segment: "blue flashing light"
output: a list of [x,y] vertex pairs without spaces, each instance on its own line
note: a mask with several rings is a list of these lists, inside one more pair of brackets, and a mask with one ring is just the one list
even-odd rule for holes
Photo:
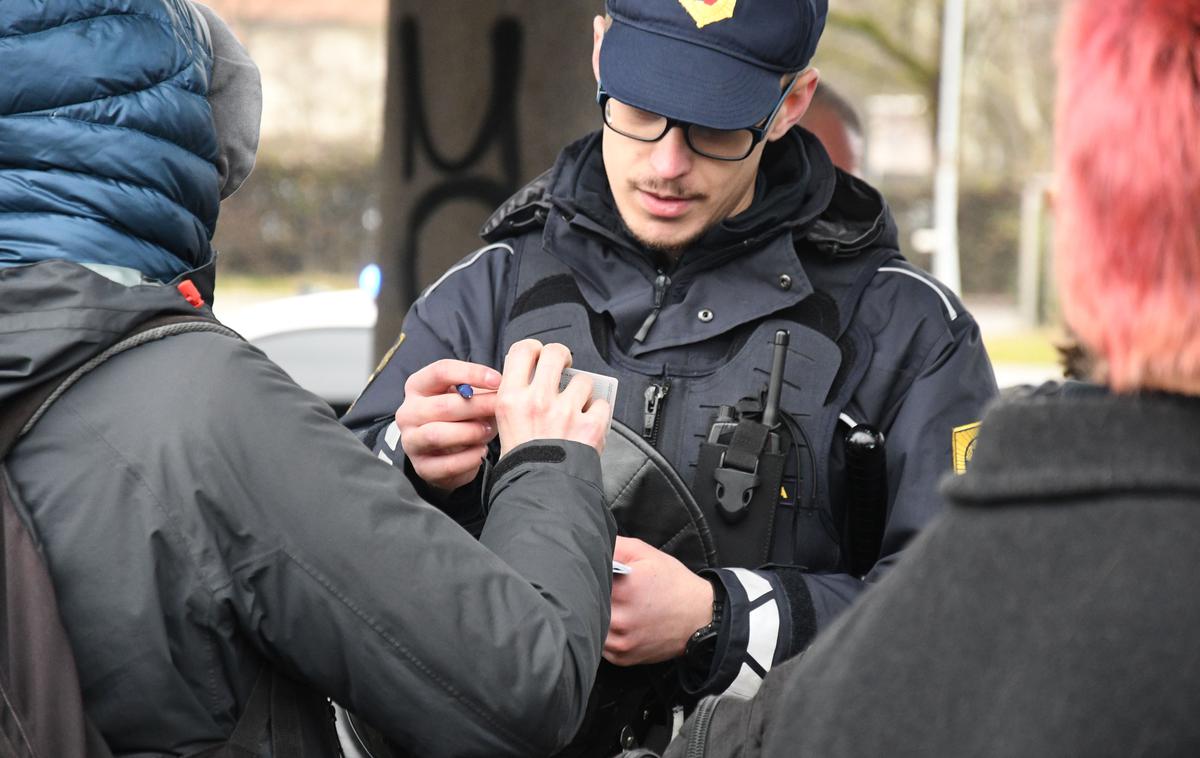
[[376,264],[372,263],[367,265],[361,270],[358,281],[358,285],[359,289],[369,294],[373,299],[377,299],[382,285],[382,273],[380,267]]

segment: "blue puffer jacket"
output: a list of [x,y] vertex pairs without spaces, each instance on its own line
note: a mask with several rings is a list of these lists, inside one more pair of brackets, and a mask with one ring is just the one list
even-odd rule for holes
[[128,267],[165,282],[212,259],[211,239],[219,210],[218,147],[207,95],[212,63],[208,33],[186,0],[3,0],[0,4],[0,266],[54,259]]

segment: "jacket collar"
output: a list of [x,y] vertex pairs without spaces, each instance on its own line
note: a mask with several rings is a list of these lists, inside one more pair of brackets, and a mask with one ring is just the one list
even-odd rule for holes
[[[544,240],[547,249],[571,268],[581,293],[591,310],[612,316],[618,341],[633,358],[662,349],[706,341],[742,324],[749,323],[796,304],[812,293],[812,287],[798,259],[790,235],[780,235],[744,256],[727,256],[707,269],[682,267],[671,273],[669,295],[643,342],[635,343],[633,338],[653,307],[655,270],[645,258],[630,258],[622,248],[605,244],[601,234],[580,235],[574,226],[563,223],[547,223]],[[729,293],[754,293],[733,298]],[[781,280],[789,282],[786,288],[780,285]]]
[[[765,151],[759,180],[764,188],[748,211],[715,227],[671,269],[638,244],[625,228],[615,208],[603,166],[600,132],[565,147],[553,169],[519,191],[496,211],[481,230],[490,242],[543,226],[543,248],[571,269],[591,310],[612,315],[619,342],[634,356],[709,339],[733,328],[798,304],[814,291],[798,253],[832,257],[857,255],[875,246],[895,247],[895,228],[881,195],[867,184],[835,169],[815,136],[797,128]],[[645,342],[633,343],[632,338],[653,307],[653,281],[661,269],[671,276],[671,292]],[[743,297],[731,298],[729,292],[743,293]]]
[[[50,377],[75,369],[130,333],[138,325],[157,315],[191,315],[197,312],[174,286],[184,278],[191,279],[206,301],[210,300],[213,282],[211,266],[194,270],[167,285],[149,281],[128,286],[87,268],[64,260],[50,260],[38,263],[0,268],[0,403]],[[206,305],[203,313],[212,318]]]
[[995,405],[983,421],[967,474],[947,481],[942,491],[953,500],[975,504],[1026,499],[1042,500],[1122,492],[1200,493],[1200,446],[1195,442],[1200,423],[1200,398],[1158,393],[1115,395],[1100,387],[1071,382],[1026,390]]

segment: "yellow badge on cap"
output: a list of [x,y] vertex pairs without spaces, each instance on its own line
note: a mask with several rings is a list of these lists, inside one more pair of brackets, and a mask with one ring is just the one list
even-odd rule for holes
[[694,20],[698,28],[702,28],[707,25],[733,17],[737,0],[679,0],[680,3]]
[[976,439],[981,423],[976,422],[955,428],[952,433],[953,463],[955,472],[960,475],[966,472],[972,458]]

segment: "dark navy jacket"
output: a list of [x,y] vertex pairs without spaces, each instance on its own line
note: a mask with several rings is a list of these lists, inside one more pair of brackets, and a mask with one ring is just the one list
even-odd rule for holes
[[[484,228],[490,243],[455,265],[425,291],[407,315],[400,341],[344,421],[379,452],[405,465],[395,434],[381,434],[404,398],[404,382],[413,371],[446,356],[501,367],[514,314],[526,311],[521,268],[545,253],[570,272],[572,297],[581,298],[607,332],[605,349],[625,364],[663,363],[679,381],[702,382],[712,366],[729,361],[749,328],[774,318],[805,325],[818,339],[790,360],[800,372],[805,355],[824,355],[833,362],[808,431],[819,456],[816,493],[798,513],[794,534],[778,535],[771,559],[782,565],[727,567],[716,572],[728,592],[731,622],[710,687],[752,694],[762,671],[798,652],[894,560],[903,545],[942,508],[935,482],[953,468],[954,431],[975,423],[997,388],[976,324],[952,292],[898,256],[895,227],[880,195],[868,185],[834,169],[823,149],[810,134],[797,129],[765,152],[757,194],[750,210],[711,229],[672,269],[633,241],[616,214],[602,165],[598,134],[567,147],[552,170],[513,198]],[[886,434],[889,513],[880,562],[864,581],[841,571],[836,539],[812,538],[812,532],[829,530],[845,492],[840,434],[856,423],[868,423]],[[696,441],[678,433],[665,435],[659,449],[684,474],[696,455]],[[654,279],[665,271],[672,281],[655,320],[641,342],[633,338],[654,308]],[[712,416],[695,405],[674,408],[666,427],[692,423],[685,414]],[[618,394],[617,418],[632,426],[641,422]],[[640,399],[641,387],[621,388]]]

